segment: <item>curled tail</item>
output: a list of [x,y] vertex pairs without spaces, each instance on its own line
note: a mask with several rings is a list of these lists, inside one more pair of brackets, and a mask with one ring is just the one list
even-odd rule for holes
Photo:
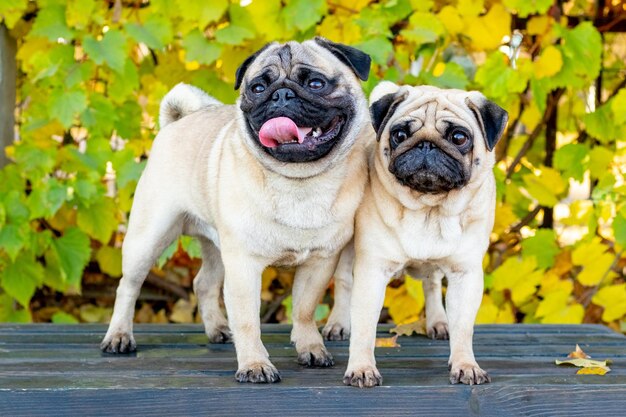
[[180,119],[192,113],[207,107],[222,104],[220,101],[212,97],[202,90],[194,86],[183,83],[179,83],[167,93],[161,102],[160,107],[159,121],[161,130],[167,125]]

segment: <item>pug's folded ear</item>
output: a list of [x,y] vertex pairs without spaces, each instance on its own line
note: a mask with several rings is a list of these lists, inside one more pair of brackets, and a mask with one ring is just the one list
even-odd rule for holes
[[375,87],[370,96],[370,114],[373,127],[377,134],[377,140],[380,140],[385,127],[387,123],[397,108],[407,97],[407,92],[402,90],[401,86],[388,81],[383,81]]
[[368,79],[371,63],[371,59],[369,55],[355,48],[342,44],[333,42],[319,36],[314,39],[316,43],[328,50],[351,69],[361,80],[365,81]]
[[481,93],[475,93],[465,99],[466,104],[474,114],[481,129],[488,151],[492,151],[501,137],[504,131],[508,121],[508,112],[496,104],[488,100]]
[[244,62],[237,68],[236,73],[236,79],[234,89],[237,90],[242,85],[244,75],[248,68],[261,53],[271,45],[274,43],[268,43],[244,60]]

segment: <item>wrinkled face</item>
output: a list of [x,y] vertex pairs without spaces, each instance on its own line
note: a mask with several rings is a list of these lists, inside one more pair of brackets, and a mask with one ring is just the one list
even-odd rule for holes
[[390,155],[389,170],[400,183],[422,193],[441,193],[465,186],[471,178],[474,137],[471,127],[450,110],[439,108],[437,101],[430,101],[413,110],[409,113],[395,120],[390,127],[388,141]]
[[458,90],[444,90],[431,87],[403,87],[403,90],[388,94],[373,103],[371,109],[374,126],[377,130],[383,159],[388,165],[389,172],[394,175],[399,183],[421,193],[432,194],[444,193],[466,186],[472,178],[473,170],[478,169],[487,162],[486,155],[493,149],[503,130],[507,120],[506,112],[480,95],[476,106],[470,99],[470,93]]
[[[326,156],[343,141],[352,128],[358,106],[363,106],[355,97],[360,97],[360,86],[351,60],[344,61],[336,54],[346,55],[340,50],[330,50],[339,45],[330,43],[331,48],[316,41],[302,43],[290,42],[283,45],[273,44],[260,51],[248,68],[243,68],[244,75],[241,88],[240,107],[245,118],[246,127],[256,146],[279,161],[300,163],[316,161]],[[352,59],[367,60],[355,63],[369,69],[369,56],[350,48],[355,55]]]

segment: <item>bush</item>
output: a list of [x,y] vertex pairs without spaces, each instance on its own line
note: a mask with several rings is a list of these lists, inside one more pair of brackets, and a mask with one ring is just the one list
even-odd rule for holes
[[[227,104],[237,97],[233,89],[235,68],[256,49],[271,40],[306,39],[318,34],[363,49],[373,57],[372,78],[363,85],[368,93],[379,80],[478,90],[510,111],[509,129],[497,149],[497,218],[486,260],[485,294],[478,322],[574,323],[601,322],[624,331],[626,310],[623,249],[626,244],[625,171],[626,128],[625,49],[626,37],[620,33],[600,33],[592,22],[591,1],[565,2],[560,10],[553,1],[483,0],[434,1],[384,0],[262,0],[249,1],[87,0],[18,0],[0,3],[0,17],[18,43],[17,141],[5,151],[13,162],[0,171],[0,321],[52,320],[61,322],[106,320],[111,298],[85,294],[83,298],[70,297],[94,283],[110,282],[121,275],[120,245],[133,194],[155,135],[159,101],[172,86],[182,81],[199,86]],[[188,292],[198,261],[196,243],[185,238],[169,249],[155,274],[165,276],[170,293]],[[417,319],[422,312],[423,300],[420,282],[409,279],[392,283],[385,304],[392,319],[400,323]],[[264,275],[263,295],[265,319],[288,321],[291,272],[269,269]],[[175,303],[159,301],[141,306],[146,320],[193,321],[194,298]],[[327,306],[319,307],[319,319],[327,315]],[[616,10],[602,10],[604,16],[615,16]]]

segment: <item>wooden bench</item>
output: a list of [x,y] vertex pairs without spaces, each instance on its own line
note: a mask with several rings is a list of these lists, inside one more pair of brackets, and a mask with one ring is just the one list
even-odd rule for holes
[[[492,384],[477,386],[449,385],[447,362],[449,350],[447,341],[433,341],[423,336],[399,337],[400,348],[377,348],[378,366],[384,377],[384,386],[371,389],[344,387],[341,382],[348,358],[348,342],[328,342],[327,346],[335,357],[336,367],[329,369],[306,369],[297,365],[295,352],[289,341],[290,326],[268,325],[263,327],[263,339],[274,363],[282,373],[283,382],[271,385],[238,384],[234,381],[235,355],[233,345],[208,345],[200,325],[136,325],[135,334],[139,349],[136,354],[118,356],[102,354],[97,347],[106,329],[104,325],[4,325],[0,326],[0,416],[110,415],[119,416],[140,415],[149,416],[172,415],[187,416],[264,414],[291,415],[489,415],[498,416],[537,415],[626,416],[626,337],[600,325],[485,325],[476,327],[474,344],[477,361],[492,375]],[[578,344],[596,359],[612,359],[611,372],[604,376],[576,375],[576,367],[555,366],[554,359],[565,357]],[[387,336],[388,326],[381,326],[381,336]]]

